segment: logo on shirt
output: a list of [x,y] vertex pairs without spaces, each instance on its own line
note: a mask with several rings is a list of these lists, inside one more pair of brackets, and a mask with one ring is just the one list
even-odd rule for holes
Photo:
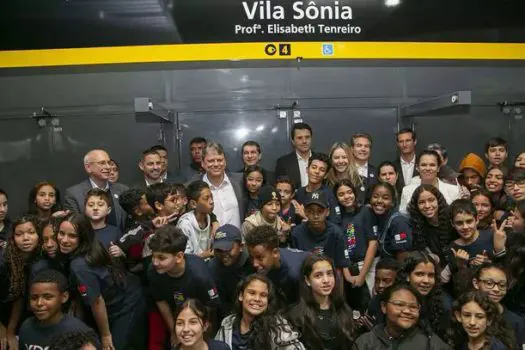
[[184,294],[181,292],[176,291],[176,292],[173,293],[174,300],[177,305],[179,306],[183,304],[185,300]]
[[376,225],[375,224],[372,228],[374,236],[378,236],[378,226]]
[[209,290],[208,289],[208,294],[210,298],[210,299],[214,299],[218,298],[218,293],[216,288],[215,287],[213,288]]
[[394,236],[396,244],[406,243],[407,241],[407,234],[404,232],[400,232],[402,233],[397,234]]
[[86,285],[79,285],[78,288],[78,290],[82,297],[88,296],[87,295],[88,289]]
[[340,215],[341,213],[340,208],[339,206],[335,206],[334,209],[336,213],[336,215]]
[[354,224],[351,223],[347,225],[347,229],[346,231],[348,250],[350,251],[356,248],[356,243],[355,228]]

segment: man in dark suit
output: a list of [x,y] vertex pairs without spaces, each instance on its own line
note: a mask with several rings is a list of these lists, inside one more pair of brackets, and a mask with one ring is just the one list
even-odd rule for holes
[[160,155],[156,150],[148,149],[142,152],[142,157],[138,165],[140,170],[143,172],[143,178],[140,182],[132,187],[144,190],[151,185],[155,183],[159,183],[166,182],[162,177],[163,161]]
[[206,145],[203,151],[202,164],[206,172],[201,179],[208,184],[213,195],[214,207],[213,211],[217,218],[219,225],[231,224],[240,229],[244,215],[242,175],[237,173],[226,173],[225,171],[227,164],[223,147],[219,144],[211,142]]
[[307,170],[309,159],[312,155],[311,146],[312,138],[313,134],[312,129],[307,123],[297,123],[292,126],[291,137],[292,143],[294,147],[294,151],[279,158],[276,164],[275,177],[286,176],[294,183],[295,189],[306,186],[308,183],[308,174]]
[[202,156],[204,148],[206,147],[207,141],[204,137],[194,137],[190,142],[191,163],[181,169],[179,174],[179,178],[181,182],[187,183],[191,181],[202,177],[203,173],[205,172],[202,166]]
[[[262,153],[260,145],[255,141],[250,140],[245,142],[242,146],[241,151],[243,163],[244,164],[243,168],[238,170],[237,173],[244,173],[248,166],[258,165],[262,157]],[[274,172],[268,170],[261,167],[262,168],[263,176],[264,181],[263,184],[273,185],[275,180],[275,176]]]
[[378,180],[378,175],[376,167],[373,165],[369,164],[369,160],[371,152],[372,138],[368,133],[355,133],[351,139],[351,150],[357,165],[359,174],[363,181],[363,184],[358,192],[358,201],[361,205],[365,204],[370,196],[369,192],[371,188]]
[[400,130],[397,134],[397,146],[399,151],[400,157],[396,159],[393,163],[398,174],[398,178],[396,184],[397,193],[402,193],[403,187],[409,184],[412,178],[419,175],[416,165],[416,154],[415,149],[417,142],[416,134],[413,130],[406,128]]
[[84,167],[89,177],[84,181],[67,189],[64,198],[64,208],[76,212],[84,213],[85,207],[85,196],[88,191],[94,188],[99,188],[109,193],[112,202],[112,209],[108,217],[108,223],[112,225],[117,226],[122,230],[124,229],[126,215],[119,203],[118,198],[121,193],[129,188],[121,183],[109,183],[110,171],[110,157],[105,151],[96,149],[87,153],[84,158]]

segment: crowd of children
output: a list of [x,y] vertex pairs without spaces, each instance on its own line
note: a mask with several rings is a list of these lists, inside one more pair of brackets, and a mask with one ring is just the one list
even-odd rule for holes
[[[244,191],[242,226],[220,223],[214,213],[214,197],[209,184],[198,178],[186,184],[161,182],[142,188],[131,188],[114,197],[127,215],[125,229],[109,224],[115,204],[109,192],[95,187],[86,193],[83,213],[62,209],[59,189],[50,182],[40,182],[30,191],[28,213],[13,221],[8,218],[8,194],[0,189],[0,350],[101,349],[105,350],[222,349],[242,350],[445,349],[523,349],[525,342],[525,152],[509,165],[505,140],[495,138],[486,145],[487,168],[482,158],[471,153],[462,160],[458,174],[446,167],[446,152],[437,144],[422,150],[412,164],[415,175],[409,183],[400,182],[402,175],[394,162],[384,161],[377,169],[376,178],[364,176],[349,146],[336,142],[328,155],[313,152],[306,165],[307,180],[299,189],[289,177],[273,175],[256,164],[257,157],[243,169]],[[415,132],[403,129],[398,135],[398,144],[415,144]],[[260,153],[257,143],[247,145]],[[145,153],[155,156],[155,148]]]

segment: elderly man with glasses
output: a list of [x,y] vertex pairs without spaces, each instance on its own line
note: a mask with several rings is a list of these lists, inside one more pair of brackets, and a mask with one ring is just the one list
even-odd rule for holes
[[108,217],[108,224],[117,226],[122,230],[124,229],[126,214],[120,206],[118,199],[120,194],[129,188],[121,183],[112,183],[109,181],[111,173],[111,160],[108,154],[103,150],[96,149],[88,152],[84,158],[84,168],[89,178],[67,189],[64,198],[64,208],[73,211],[83,213],[85,209],[85,197],[87,192],[95,187],[107,191],[112,201],[111,211]]

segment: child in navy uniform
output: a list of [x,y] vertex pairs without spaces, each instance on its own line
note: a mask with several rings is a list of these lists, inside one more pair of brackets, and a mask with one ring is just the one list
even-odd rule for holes
[[222,315],[227,315],[232,312],[237,284],[252,271],[251,265],[248,254],[244,248],[240,231],[237,227],[227,224],[219,228],[216,232],[213,245],[214,251],[214,256],[208,264],[211,274],[214,278],[217,287],[221,302],[221,311]]
[[145,307],[138,277],[129,273],[113,262],[108,252],[96,238],[89,220],[82,214],[74,213],[65,219],[59,226],[58,239],[60,253],[69,259],[69,277],[72,285],[76,287],[85,305],[91,310],[100,334],[103,347],[113,347],[117,350],[127,350],[140,345],[141,339],[137,340],[141,334],[139,325],[145,314]]
[[88,191],[86,195],[85,206],[85,214],[89,219],[95,233],[96,238],[100,241],[105,248],[108,249],[118,241],[122,235],[122,233],[118,227],[107,224],[106,220],[111,211],[113,210],[111,206],[112,202],[107,192],[97,188],[95,188]]
[[[19,348],[23,349],[46,350],[51,344],[52,338],[60,334],[77,330],[88,331],[92,329],[78,319],[70,315],[66,315],[62,313],[62,307],[67,301],[69,297],[68,286],[66,277],[56,270],[45,270],[34,277],[30,285],[29,298],[30,308],[35,316],[30,318],[23,322],[19,332]],[[97,341],[97,345],[100,349],[100,345]]]
[[184,253],[187,245],[187,238],[181,230],[171,225],[166,225],[155,232],[148,243],[152,253],[152,263],[148,270],[148,276],[151,291],[167,327],[171,332],[171,345],[177,344],[174,324],[173,311],[182,305],[189,298],[196,298],[212,310],[210,314],[215,317],[216,309],[220,309],[220,301],[216,286],[206,264],[203,259],[195,255]]
[[340,227],[332,222],[326,221],[329,214],[328,204],[325,192],[319,190],[307,193],[305,201],[305,211],[308,221],[301,224],[295,227],[292,233],[292,247],[304,251],[308,251],[315,254],[329,256],[334,262],[334,264],[338,271],[347,270],[349,265],[347,245]]
[[252,261],[253,266],[259,273],[266,274],[268,278],[272,281],[276,289],[279,300],[285,305],[290,305],[298,300],[298,282],[301,277],[301,265],[308,253],[298,250],[283,248],[279,248],[279,239],[277,231],[273,228],[269,226],[259,226],[250,231],[245,237],[245,243]]
[[339,224],[341,219],[340,216],[340,211],[337,200],[329,186],[323,183],[326,175],[330,168],[330,161],[327,155],[320,153],[315,153],[310,157],[307,170],[308,174],[308,185],[304,187],[299,188],[295,194],[295,198],[300,204],[304,205],[308,194],[315,191],[321,191],[325,193],[330,211],[329,219],[334,223]]

